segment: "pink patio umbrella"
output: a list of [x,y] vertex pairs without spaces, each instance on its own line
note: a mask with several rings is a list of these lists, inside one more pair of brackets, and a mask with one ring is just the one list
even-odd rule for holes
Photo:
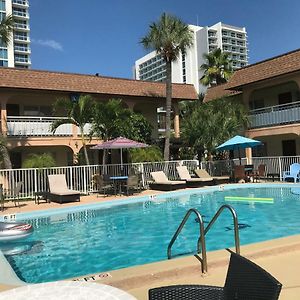
[[93,149],[99,150],[102,149],[120,149],[121,153],[121,166],[123,167],[122,149],[135,148],[144,148],[149,147],[149,145],[144,143],[139,142],[129,139],[123,137],[119,137],[102,143],[92,147],[90,148]]

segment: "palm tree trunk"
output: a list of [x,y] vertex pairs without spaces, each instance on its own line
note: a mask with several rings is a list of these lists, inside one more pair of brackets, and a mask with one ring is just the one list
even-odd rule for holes
[[2,134],[0,134],[0,151],[3,163],[3,167],[6,169],[12,169],[12,166],[9,153],[7,147],[6,137]]
[[170,140],[171,114],[171,110],[172,90],[172,84],[171,79],[172,81],[172,77],[171,71],[172,73],[171,61],[167,59],[166,64],[166,122],[165,135],[164,156],[164,160],[167,161],[169,160],[170,148]]
[[81,132],[81,136],[83,148],[84,153],[85,157],[86,164],[88,165],[90,164],[89,161],[87,150],[86,146],[84,133],[83,128],[80,128]]

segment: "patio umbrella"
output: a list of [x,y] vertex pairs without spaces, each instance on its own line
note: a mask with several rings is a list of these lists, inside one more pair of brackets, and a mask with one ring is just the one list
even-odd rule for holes
[[251,148],[261,145],[262,143],[263,142],[259,141],[241,136],[237,135],[238,136],[233,137],[217,147],[215,148],[220,151],[227,150],[238,150],[239,154],[240,164],[241,162],[240,149]]
[[97,149],[95,150],[106,149],[120,149],[121,153],[121,167],[123,167],[122,149],[137,148],[144,148],[149,147],[149,145],[144,143],[139,142],[122,137],[120,137],[104,142],[93,147],[90,148],[93,149]]

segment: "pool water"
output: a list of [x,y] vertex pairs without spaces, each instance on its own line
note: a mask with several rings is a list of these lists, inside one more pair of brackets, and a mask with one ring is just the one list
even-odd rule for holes
[[[94,210],[88,210],[36,219],[28,220],[35,228],[34,234],[25,241],[17,243],[15,249],[21,249],[20,254],[16,251],[3,250],[8,260],[19,277],[23,280],[30,283],[46,282],[90,274],[163,260],[167,258],[167,246],[177,228],[188,209],[196,207],[204,217],[205,223],[209,222],[220,206],[226,203],[232,205],[237,213],[240,225],[240,239],[242,245],[286,236],[300,233],[300,195],[291,193],[291,188],[266,188],[247,188],[201,193],[196,193],[164,198]],[[206,236],[207,250],[215,250],[233,246],[234,242],[232,217],[229,211],[224,212]],[[192,216],[173,246],[172,254],[195,253],[198,234],[198,225]],[[229,201],[223,200],[227,196],[274,198],[274,202],[264,203]]]

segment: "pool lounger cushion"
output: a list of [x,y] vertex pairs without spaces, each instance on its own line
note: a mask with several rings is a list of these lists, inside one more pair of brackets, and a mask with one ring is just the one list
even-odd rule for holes
[[187,185],[187,187],[200,187],[204,186],[213,185],[214,183],[213,178],[192,178],[190,175],[188,170],[186,166],[177,166],[176,168],[179,176],[181,180],[185,180]]
[[169,180],[163,171],[159,171],[157,172],[151,172],[151,175],[154,181],[154,182],[149,184],[150,188],[156,190],[168,191],[172,190],[181,189],[186,187],[186,183],[182,181],[173,181]]
[[55,175],[48,175],[49,187],[50,192],[49,192],[48,196],[50,201],[55,202],[57,202],[61,204],[65,202],[69,202],[80,201],[80,192],[69,189],[66,182],[66,178],[64,174],[59,174]]

